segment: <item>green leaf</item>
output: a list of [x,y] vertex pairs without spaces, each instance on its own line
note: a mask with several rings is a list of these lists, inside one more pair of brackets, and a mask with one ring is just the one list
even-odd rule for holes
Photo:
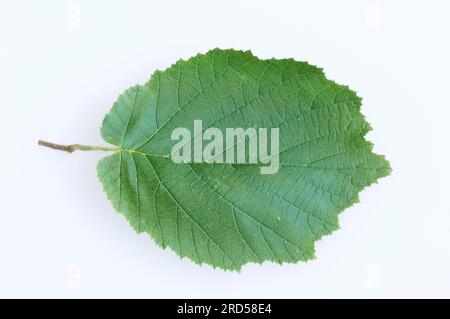
[[[260,60],[249,52],[216,49],[204,54],[200,54],[186,61],[180,60],[165,71],[156,71],[147,83],[131,87],[120,96],[104,119],[101,131],[104,140],[118,147],[114,153],[98,162],[98,175],[115,209],[123,215],[138,233],[148,233],[162,248],[169,247],[181,257],[187,257],[197,263],[203,263],[229,270],[239,270],[245,263],[271,261],[279,263],[304,261],[314,258],[314,242],[338,228],[338,214],[358,200],[358,193],[365,187],[391,172],[389,164],[383,156],[372,153],[372,144],[363,138],[370,128],[360,111],[361,99],[347,87],[339,85],[327,79],[319,68],[289,59]],[[176,142],[171,139],[171,132],[178,127],[192,128],[193,120],[201,120],[204,128],[280,128],[280,168],[276,174],[260,174],[260,164],[198,163],[173,163],[171,151]]]

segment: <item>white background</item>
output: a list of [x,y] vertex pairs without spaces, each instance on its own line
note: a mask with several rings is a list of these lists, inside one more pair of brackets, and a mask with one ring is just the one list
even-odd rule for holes
[[[449,137],[450,5],[448,1],[212,1],[19,1],[2,1],[0,9],[0,137],[0,297],[157,297],[161,298],[228,297],[308,298],[313,297],[450,297],[450,248]],[[119,94],[131,85],[145,82],[156,69],[164,69],[180,58],[186,58],[216,47],[250,49],[259,57],[295,58],[323,67],[329,78],[355,89],[364,99],[362,111],[375,129],[367,137],[375,143],[375,151],[386,155],[393,167],[393,174],[362,192],[360,203],[346,210],[340,217],[341,229],[317,243],[317,259],[307,263],[280,266],[276,264],[246,265],[240,273],[226,272],[179,259],[172,251],[159,249],[147,235],[138,236],[108,202],[96,175],[96,163],[104,154],[95,152],[67,154],[38,147],[35,142],[41,138],[63,143],[104,144],[98,134],[101,120]]]

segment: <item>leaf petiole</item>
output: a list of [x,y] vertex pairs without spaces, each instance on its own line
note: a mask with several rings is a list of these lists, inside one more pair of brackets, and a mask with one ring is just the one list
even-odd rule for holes
[[75,152],[76,150],[85,151],[114,151],[112,152],[120,151],[120,148],[114,147],[110,147],[92,146],[77,144],[67,145],[63,145],[49,142],[41,140],[38,140],[38,145],[46,147],[71,153]]

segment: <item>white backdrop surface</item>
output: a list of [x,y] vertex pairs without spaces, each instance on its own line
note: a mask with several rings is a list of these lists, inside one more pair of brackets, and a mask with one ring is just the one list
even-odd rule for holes
[[[103,1],[19,0],[0,3],[0,10],[0,248],[0,297],[135,297],[172,298],[233,297],[260,298],[365,297],[450,297],[449,115],[450,1],[234,1]],[[103,144],[99,134],[100,121],[121,92],[133,84],[146,82],[155,69],[164,69],[180,58],[186,58],[216,47],[248,49],[261,58],[296,58],[324,68],[328,78],[349,86],[364,98],[362,110],[374,129],[367,137],[375,143],[375,152],[387,155],[394,173],[361,193],[361,202],[340,214],[341,229],[318,242],[315,261],[293,265],[246,265],[240,273],[226,272],[179,259],[172,251],[159,249],[147,235],[136,235],[124,218],[116,213],[107,199],[97,178],[95,169],[97,162],[105,154],[92,152],[68,155],[37,147],[36,141],[41,138],[63,143]]]

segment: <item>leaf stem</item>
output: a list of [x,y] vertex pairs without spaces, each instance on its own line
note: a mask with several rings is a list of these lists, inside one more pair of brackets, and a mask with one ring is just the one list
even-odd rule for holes
[[77,150],[84,151],[118,151],[121,149],[114,147],[110,147],[92,146],[77,144],[67,145],[63,145],[49,142],[41,140],[38,140],[38,145],[50,148],[57,150],[64,151],[69,153],[73,153]]

